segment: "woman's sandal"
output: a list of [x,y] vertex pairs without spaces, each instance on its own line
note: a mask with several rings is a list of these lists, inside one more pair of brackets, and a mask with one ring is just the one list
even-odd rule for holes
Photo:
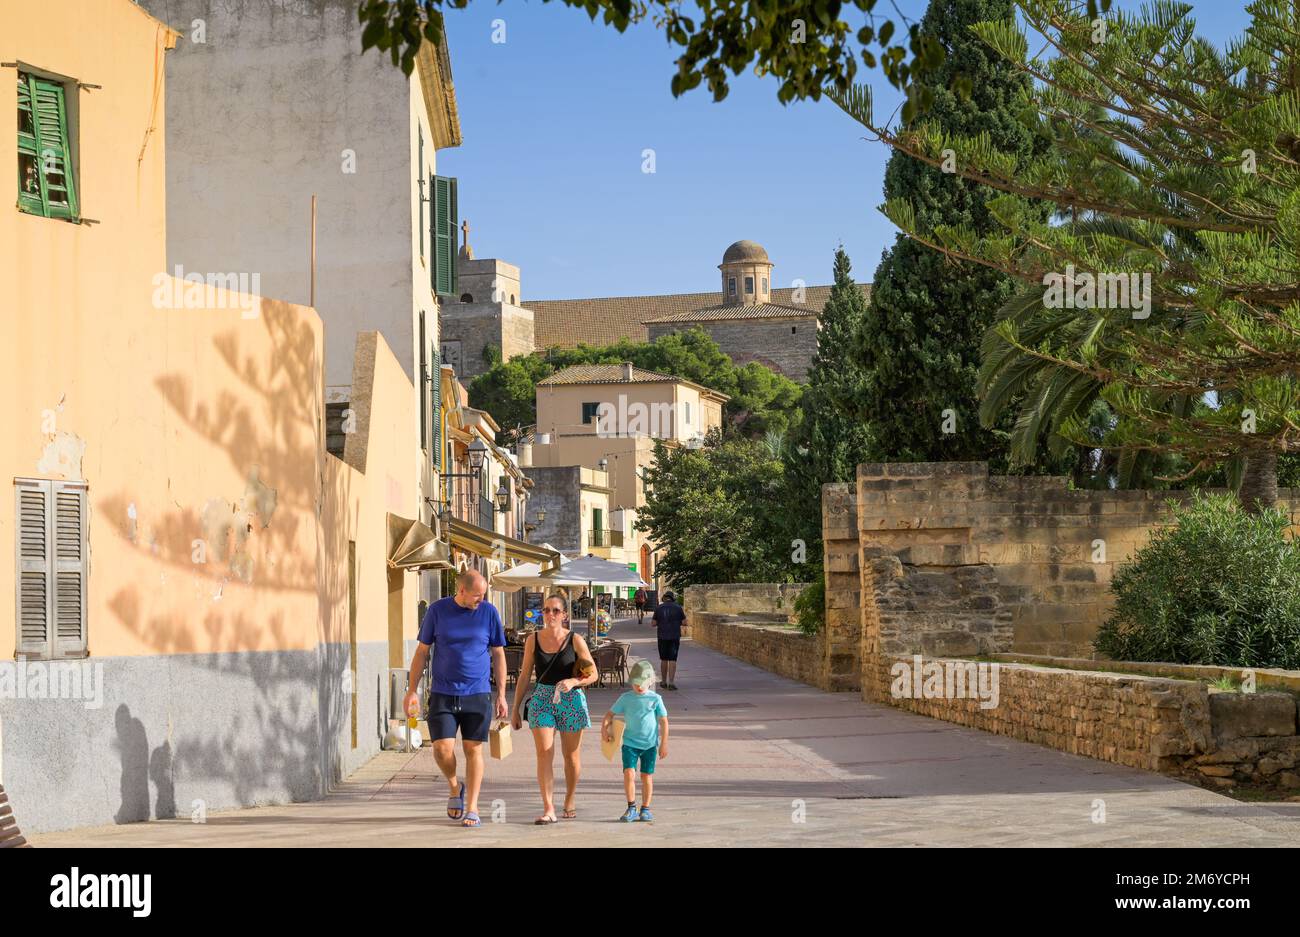
[[481,826],[481,820],[478,814],[473,811],[468,811],[464,816],[461,822],[462,827],[469,828],[476,828]]
[[544,814],[534,821],[535,825],[547,825],[556,823],[558,821],[553,814]]
[[575,819],[577,815],[576,808],[567,808],[561,814],[562,818],[567,820],[571,819]]

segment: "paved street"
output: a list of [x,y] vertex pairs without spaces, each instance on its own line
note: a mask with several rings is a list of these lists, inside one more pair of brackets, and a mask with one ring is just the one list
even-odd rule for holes
[[[594,729],[583,738],[584,777],[579,789],[578,819],[540,828],[531,823],[539,811],[531,737],[517,732],[514,754],[503,762],[488,760],[480,829],[463,829],[445,817],[446,788],[427,748],[412,755],[382,753],[321,802],[215,813],[202,825],[184,819],[32,836],[34,846],[510,846],[660,844],[678,846],[1300,846],[1300,803],[1248,804],[1156,775],[1071,755],[860,701],[854,694],[825,694],[686,642],[678,674],[682,690],[665,692],[672,728],[670,754],[657,771],[654,825],[615,822],[624,805],[619,768],[603,759]],[[616,636],[633,641],[633,655],[654,654],[652,632],[624,619],[615,626]],[[595,688],[589,695],[594,725],[621,690]],[[1104,801],[1105,822],[1093,822],[1097,801]]]

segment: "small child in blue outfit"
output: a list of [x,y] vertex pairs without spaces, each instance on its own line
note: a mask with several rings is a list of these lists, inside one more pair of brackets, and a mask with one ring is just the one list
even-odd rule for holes
[[[613,723],[616,715],[622,715],[625,725],[622,743],[622,759],[627,808],[621,822],[653,821],[654,817],[650,809],[653,792],[653,776],[657,759],[667,757],[668,729],[667,711],[661,696],[652,690],[655,680],[654,668],[645,659],[634,663],[628,676],[634,690],[622,694],[605,715],[602,724],[602,739],[613,741]],[[642,805],[638,811],[635,799],[635,782],[638,765],[641,773]]]

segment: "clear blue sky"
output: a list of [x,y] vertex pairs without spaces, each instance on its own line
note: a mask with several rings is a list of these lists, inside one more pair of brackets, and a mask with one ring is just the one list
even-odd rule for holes
[[[459,177],[459,214],[470,222],[475,256],[501,258],[520,267],[525,300],[655,294],[719,289],[717,265],[726,246],[744,237],[763,244],[774,262],[774,287],[802,278],[810,285],[830,282],[833,250],[843,242],[859,281],[869,281],[896,231],[879,212],[887,147],[863,140],[862,128],[827,101],[779,104],[774,81],[745,74],[732,80],[729,98],[716,105],[704,85],[675,100],[669,88],[676,51],[650,23],[620,33],[560,3],[475,1],[468,9],[447,11],[448,41],[465,144],[438,153],[438,173]],[[1197,32],[1219,43],[1240,33],[1247,21],[1243,0],[1196,0]],[[880,107],[898,98],[876,71],[872,73]],[[926,3],[907,0],[897,6],[915,20],[924,12]],[[655,150],[655,174],[642,173],[643,152]],[[505,21],[505,43],[493,43],[493,20]],[[1119,7],[1135,8],[1136,0],[1115,0]]]

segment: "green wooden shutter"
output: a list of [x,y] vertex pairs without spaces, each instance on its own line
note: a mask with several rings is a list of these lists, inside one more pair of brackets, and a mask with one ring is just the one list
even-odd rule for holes
[[433,367],[432,371],[433,383],[432,399],[433,427],[433,438],[432,449],[435,468],[441,470],[443,461],[442,454],[441,419],[441,362],[440,351],[435,349],[433,353]]
[[85,483],[54,481],[52,485],[53,506],[52,527],[54,548],[53,565],[54,658],[85,657],[87,649],[86,618],[87,558],[86,516],[87,490]]
[[30,77],[20,72],[18,76],[17,94],[18,110],[18,171],[19,209],[33,213],[46,215],[43,190],[40,176],[39,149],[36,134],[36,122],[32,99]]
[[15,504],[17,541],[17,635],[16,650],[18,655],[47,659],[51,653],[51,639],[52,599],[49,581],[49,572],[51,556],[49,529],[50,501],[48,483],[37,480],[15,480],[16,500]]
[[[19,73],[19,135],[20,207],[53,218],[77,219],[79,212],[71,162],[64,86],[58,83]],[[30,161],[34,156],[36,168],[34,191],[30,172]]]
[[431,227],[434,240],[432,250],[434,255],[433,274],[433,291],[440,296],[456,296],[457,282],[456,268],[458,219],[457,202],[457,179],[435,176],[433,180],[434,194],[434,209]]
[[427,359],[426,317],[424,311],[419,312],[419,350],[418,355],[419,365],[416,385],[419,399],[420,417],[420,439],[422,448],[428,449],[429,443],[428,382],[430,378]]

